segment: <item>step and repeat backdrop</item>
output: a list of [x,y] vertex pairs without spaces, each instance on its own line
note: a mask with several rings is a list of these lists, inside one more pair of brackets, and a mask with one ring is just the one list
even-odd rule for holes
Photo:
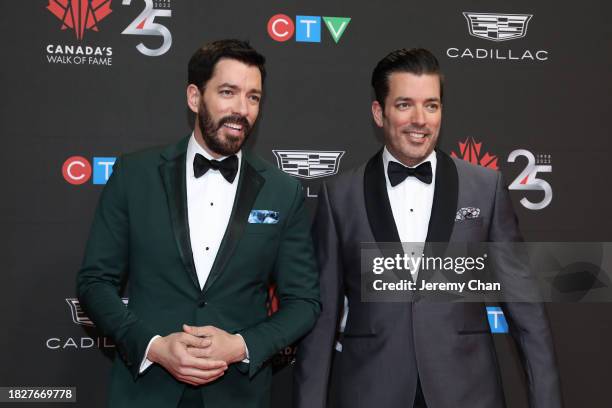
[[[363,163],[381,147],[381,135],[372,121],[370,75],[377,61],[394,48],[427,47],[438,57],[446,77],[441,148],[454,156],[504,173],[526,239],[532,241],[611,241],[610,192],[611,123],[608,99],[612,91],[611,5],[605,2],[489,1],[424,2],[416,1],[322,1],[88,0],[2,1],[0,16],[2,38],[0,79],[3,101],[0,110],[2,199],[1,203],[3,283],[0,287],[3,333],[0,337],[0,386],[69,386],[77,388],[77,406],[92,408],[105,406],[110,366],[116,350],[111,339],[101,336],[75,299],[75,281],[96,203],[118,155],[175,141],[191,133],[185,99],[187,60],[201,44],[215,39],[236,38],[247,40],[267,58],[268,75],[260,120],[248,143],[257,153],[303,183],[310,212],[314,209],[320,184],[341,171]],[[612,304],[548,304],[567,407],[610,407],[609,385],[612,378]],[[526,407],[524,376],[501,310],[491,307],[488,311],[509,407]],[[274,407],[290,406],[293,347],[287,347],[274,358]]]

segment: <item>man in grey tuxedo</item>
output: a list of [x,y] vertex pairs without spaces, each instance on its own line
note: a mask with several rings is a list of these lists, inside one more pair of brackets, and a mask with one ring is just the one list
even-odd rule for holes
[[[376,99],[371,105],[376,126],[383,128],[385,147],[365,164],[323,185],[313,230],[320,271],[320,285],[323,310],[314,328],[299,346],[294,386],[295,406],[302,408],[325,408],[332,356],[345,296],[348,300],[348,315],[342,343],[342,351],[338,356],[338,408],[399,408],[421,407],[438,408],[497,408],[505,405],[492,337],[483,303],[379,302],[361,302],[360,245],[366,242],[517,242],[522,240],[509,196],[500,172],[472,165],[436,149],[442,116],[442,76],[435,56],[423,49],[393,51],[379,62],[371,77]],[[524,359],[530,407],[561,407],[561,394],[549,324],[543,305],[535,302],[509,302],[502,305],[512,334]],[[522,263],[506,261],[506,276],[525,276]],[[479,209],[477,213],[462,218],[457,212],[469,208]]]

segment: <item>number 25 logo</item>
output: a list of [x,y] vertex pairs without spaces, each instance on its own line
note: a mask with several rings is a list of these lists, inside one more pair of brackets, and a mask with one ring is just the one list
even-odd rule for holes
[[[149,56],[160,56],[164,54],[170,49],[172,42],[172,36],[170,31],[163,25],[154,22],[156,17],[171,17],[171,10],[166,10],[154,9],[153,0],[144,0],[145,4],[145,8],[141,13],[121,34],[159,36],[163,37],[163,43],[159,48],[153,49],[147,47],[141,42],[135,47],[143,54]],[[132,0],[123,0],[122,4],[127,6],[131,5]]]
[[525,168],[509,186],[509,190],[539,190],[544,192],[544,196],[541,202],[534,203],[523,197],[519,202],[526,208],[532,210],[540,210],[548,206],[552,200],[553,194],[550,184],[545,180],[537,178],[538,171],[542,173],[546,172],[550,173],[552,170],[552,165],[536,165],[536,161],[534,156],[529,150],[519,149],[512,152],[508,158],[508,162],[514,162],[517,157],[522,156],[526,158],[528,162]]

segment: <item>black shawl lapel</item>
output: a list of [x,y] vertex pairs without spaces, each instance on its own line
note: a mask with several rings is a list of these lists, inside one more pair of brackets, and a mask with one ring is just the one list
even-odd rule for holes
[[[428,257],[444,257],[454,226],[457,208],[459,183],[458,182],[458,174],[456,166],[450,156],[436,149],[437,164],[435,180],[434,196],[426,241],[428,243],[438,243],[434,246],[426,244],[424,250],[424,254]],[[449,293],[436,293],[437,301],[442,300],[451,301],[456,300],[456,296]],[[421,287],[423,281],[427,281],[431,279],[431,273],[419,273],[417,286]],[[454,274],[446,271],[440,271],[447,281],[454,281]],[[431,296],[427,292],[419,292],[416,298]]]
[[371,229],[375,238],[376,242],[399,242],[400,240],[394,219],[386,187],[386,180],[382,156],[382,149],[378,153],[369,160],[366,166],[364,176],[364,196],[367,215]]
[[[456,167],[451,158],[443,152],[436,150],[437,164],[433,201],[426,242],[448,242],[453,230],[458,198],[458,175]],[[368,219],[376,242],[400,242],[399,234],[394,219],[386,187],[386,180],[381,150],[367,163],[364,176],[364,188],[365,202]],[[446,249],[438,244],[433,252],[430,246],[426,245],[424,250],[427,256],[436,255],[441,255]],[[420,272],[417,287],[421,285],[420,281],[427,280]],[[389,255],[396,253],[389,248]],[[388,253],[384,249],[382,253]]]
[[435,184],[433,202],[426,241],[429,242],[448,242],[452,233],[457,209],[459,183],[457,169],[451,157],[443,152],[436,150],[437,163]]
[[163,162],[159,167],[165,190],[175,239],[181,259],[187,272],[194,284],[199,290],[200,288],[194,262],[190,239],[187,208],[186,177],[186,151],[189,138],[185,138],[175,145],[171,146],[162,153]]
[[[458,175],[456,167],[451,157],[437,149],[436,154],[437,159],[436,180],[433,202],[426,242],[448,242],[453,230],[458,198]],[[372,231],[377,242],[399,242],[400,240],[393,216],[387,191],[381,150],[367,162],[364,177],[364,191],[367,214]]]
[[209,276],[203,289],[203,294],[207,291],[223,272],[227,263],[234,251],[243,234],[251,210],[258,194],[265,181],[265,180],[253,167],[249,162],[248,154],[243,149],[243,159],[241,165],[241,173],[233,208],[229,223],[225,233],[219,250]]

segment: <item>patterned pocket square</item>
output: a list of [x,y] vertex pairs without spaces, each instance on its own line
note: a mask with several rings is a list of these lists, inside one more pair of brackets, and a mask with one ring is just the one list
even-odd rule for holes
[[475,207],[463,207],[458,210],[456,214],[455,221],[455,222],[460,221],[479,218],[480,214],[480,209]]
[[279,215],[277,211],[267,210],[252,210],[249,215],[248,223],[253,224],[274,224],[278,223]]

